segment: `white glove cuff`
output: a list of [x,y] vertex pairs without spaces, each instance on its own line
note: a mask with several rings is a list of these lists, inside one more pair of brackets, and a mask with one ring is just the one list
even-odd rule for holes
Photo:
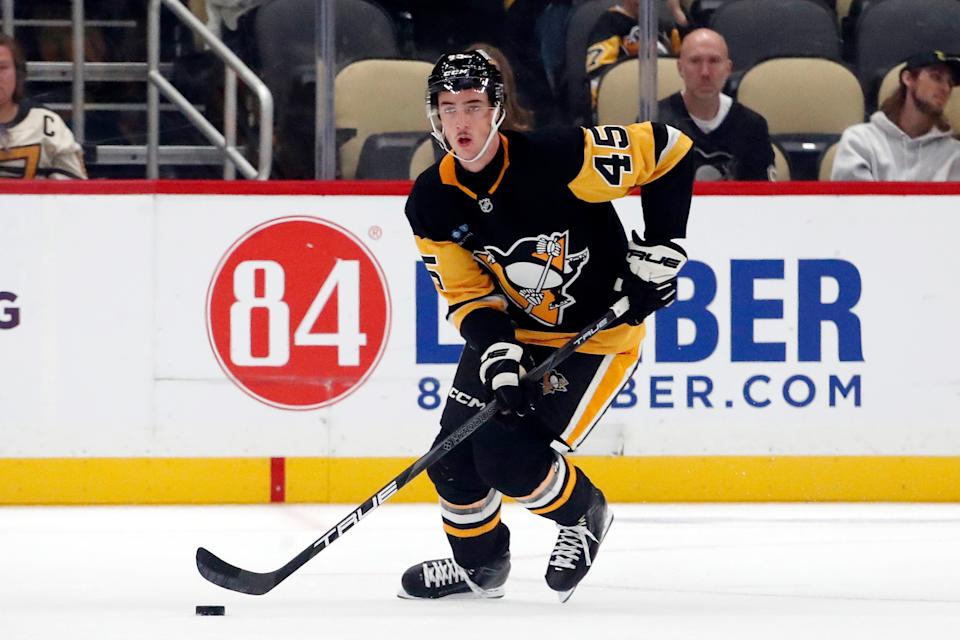
[[522,359],[524,351],[520,345],[514,343],[504,342],[498,342],[491,345],[481,356],[480,378],[484,383],[487,381],[486,374],[490,366],[499,361],[506,360],[511,360],[519,363]]

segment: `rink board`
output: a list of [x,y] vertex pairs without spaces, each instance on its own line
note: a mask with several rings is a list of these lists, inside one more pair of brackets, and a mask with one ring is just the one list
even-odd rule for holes
[[[367,497],[430,446],[461,346],[415,249],[402,211],[407,184],[105,183],[3,187],[0,191],[0,503],[354,502]],[[953,331],[960,313],[955,277],[960,261],[952,241],[960,232],[960,189],[952,185],[740,185],[698,187],[685,244],[692,259],[681,280],[680,301],[651,322],[640,369],[580,451],[582,464],[616,500],[960,500],[960,380],[954,371],[960,348]],[[627,226],[642,227],[639,197],[616,203]],[[421,478],[396,499],[431,500],[433,491]],[[259,230],[291,229],[281,244],[257,243]],[[297,219],[318,233],[302,240],[312,253],[297,254]],[[309,256],[348,247],[349,254],[329,256],[331,269]],[[298,371],[313,371],[314,387],[297,388]],[[246,380],[273,381],[252,390]]]

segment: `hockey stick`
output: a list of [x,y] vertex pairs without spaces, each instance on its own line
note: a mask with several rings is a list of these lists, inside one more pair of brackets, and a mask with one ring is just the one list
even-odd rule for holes
[[[203,547],[198,548],[196,555],[197,566],[201,575],[210,582],[230,590],[259,596],[270,591],[308,561],[326,548],[380,505],[496,415],[498,407],[494,399],[443,440],[435,445],[426,453],[309,546],[277,570],[265,573],[252,572],[229,564]],[[628,298],[624,297],[618,301],[600,318],[589,325],[527,374],[527,378],[534,379],[541,377],[570,356],[590,338],[622,316],[629,308]]]

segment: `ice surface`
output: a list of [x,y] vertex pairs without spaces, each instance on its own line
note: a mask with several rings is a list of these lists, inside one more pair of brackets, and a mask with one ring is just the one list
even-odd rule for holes
[[[315,506],[297,505],[162,507],[0,507],[0,638],[12,640],[109,639],[137,640],[359,638],[401,640],[484,638],[490,640],[519,638],[609,640],[624,638],[772,639],[955,638],[960,631],[960,504],[614,505],[616,519],[594,567],[571,600],[562,606],[541,578],[555,537],[555,526],[508,503],[503,516],[512,530],[514,567],[504,600],[415,602],[395,598],[400,575],[411,563],[448,555],[436,506],[388,504],[375,512],[264,597],[235,594],[205,582],[195,570],[195,547],[205,546],[232,563],[261,572],[279,567],[350,511],[350,505]],[[226,617],[197,617],[194,606],[226,605]]]

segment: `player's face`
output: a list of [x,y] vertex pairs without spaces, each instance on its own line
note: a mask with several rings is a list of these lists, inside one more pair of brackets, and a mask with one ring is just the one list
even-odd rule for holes
[[908,73],[903,74],[908,93],[919,111],[935,118],[942,114],[950,97],[954,84],[949,68],[945,65],[935,65],[921,68],[915,77]]
[[16,72],[12,50],[5,46],[0,46],[0,108],[6,107],[12,102],[14,93],[16,86]]
[[687,92],[701,99],[719,96],[732,70],[732,63],[728,56],[726,48],[721,39],[705,34],[701,37],[694,31],[684,42],[678,62],[678,68]]
[[459,92],[441,92],[438,97],[438,111],[445,138],[455,153],[462,158],[473,158],[479,153],[491,131],[493,108],[486,93],[477,89],[467,89]]

